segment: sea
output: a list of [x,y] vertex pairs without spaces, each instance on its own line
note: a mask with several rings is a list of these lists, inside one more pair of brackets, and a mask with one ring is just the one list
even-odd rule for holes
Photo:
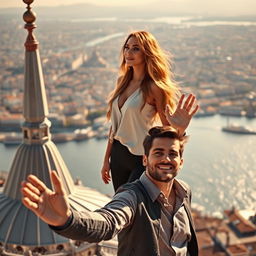
[[[233,207],[240,209],[251,209],[256,210],[256,135],[247,135],[227,133],[220,129],[227,124],[227,118],[219,115],[209,117],[195,118],[191,122],[188,132],[190,138],[185,148],[184,157],[184,165],[178,176],[190,185],[192,189],[192,201],[195,208],[206,214],[218,217],[221,217],[224,210]],[[98,140],[93,138],[85,141],[75,142],[75,141],[57,144],[59,150],[71,174],[74,179],[78,178],[82,180],[83,185],[94,188],[105,194],[113,195],[113,191],[112,184],[105,185],[101,179],[100,173],[107,142],[106,140]],[[9,171],[14,157],[17,150],[17,146],[5,146],[0,143],[0,170],[4,170]],[[233,117],[229,119],[229,123],[235,123],[256,129],[256,119],[248,119],[244,117]]]

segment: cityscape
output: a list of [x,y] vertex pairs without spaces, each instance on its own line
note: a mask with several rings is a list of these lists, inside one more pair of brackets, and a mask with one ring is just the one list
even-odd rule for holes
[[[156,36],[163,48],[173,56],[173,70],[175,74],[175,78],[184,92],[192,92],[197,96],[200,106],[199,116],[219,114],[234,116],[240,116],[245,115],[251,118],[255,118],[256,108],[255,92],[256,58],[255,38],[256,26],[233,26],[229,25],[217,26],[186,26],[186,23],[179,26],[163,23],[153,23],[130,21],[83,22],[55,21],[49,20],[38,22],[37,37],[40,43],[40,50],[50,112],[49,118],[54,123],[53,127],[72,128],[80,128],[90,125],[95,118],[105,115],[107,95],[113,90],[118,74],[118,70],[120,50],[123,40],[132,28],[140,29],[147,28]],[[14,131],[22,121],[23,81],[23,50],[20,46],[20,42],[24,40],[25,36],[19,21],[15,19],[9,20],[2,16],[1,27],[1,64],[0,89],[1,93],[0,110],[0,131]]]
[[[200,110],[195,118],[205,118],[210,116],[221,115],[227,117],[241,117],[256,120],[256,23],[244,24],[242,20],[233,24],[224,22],[220,25],[203,25],[199,22],[191,25],[194,19],[171,23],[164,20],[153,22],[143,19],[139,20],[133,19],[128,20],[106,18],[102,20],[92,19],[85,20],[77,19],[68,20],[50,19],[40,20],[40,15],[36,23],[37,27],[34,32],[38,41],[49,110],[48,118],[51,122],[52,139],[55,143],[73,140],[86,140],[92,137],[106,140],[109,127],[105,117],[107,105],[107,97],[114,87],[118,74],[119,59],[121,46],[127,34],[133,30],[145,29],[153,33],[161,45],[172,57],[172,66],[175,78],[184,93],[192,93],[196,95],[200,106]],[[0,52],[1,56],[0,65],[0,143],[19,145],[22,141],[21,126],[24,121],[23,109],[24,83],[24,49],[23,45],[26,39],[26,34],[19,17],[4,15],[0,17]],[[197,209],[193,211],[200,248],[200,256],[249,255],[256,255],[256,228],[255,209],[239,209],[235,208],[224,210],[224,217],[207,215]],[[6,246],[5,242],[0,241],[0,255],[115,255],[116,241],[102,246],[75,241],[70,248],[63,241],[55,247],[36,244],[30,252],[20,244],[16,246]],[[254,133],[256,129],[235,128],[226,127],[229,133]],[[0,186],[4,186],[6,176],[2,175]],[[77,254],[70,254],[71,249]]]

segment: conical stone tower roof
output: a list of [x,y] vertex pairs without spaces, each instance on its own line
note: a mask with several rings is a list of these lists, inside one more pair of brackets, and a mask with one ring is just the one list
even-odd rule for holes
[[80,211],[85,209],[94,210],[104,205],[109,201],[108,197],[94,190],[80,186],[75,186],[72,178],[57,148],[51,139],[50,129],[50,122],[47,118],[48,112],[48,108],[44,83],[38,47],[38,43],[33,34],[33,29],[36,27],[34,23],[36,17],[34,12],[31,11],[30,5],[34,0],[22,0],[28,5],[27,10],[23,16],[25,23],[25,27],[28,31],[28,36],[25,45],[25,68],[24,91],[24,122],[22,126],[23,138],[23,142],[18,148],[14,159],[3,191],[0,195],[0,244],[2,247],[1,255],[9,255],[8,252],[24,255],[29,255],[30,251],[45,252],[49,255],[56,253],[57,246],[61,244],[63,250],[69,251],[74,249],[70,240],[55,233],[31,211],[22,204],[21,199],[20,184],[30,174],[34,174],[44,181],[48,187],[52,188],[50,173],[51,170],[56,170],[62,181],[70,201],[71,207]]

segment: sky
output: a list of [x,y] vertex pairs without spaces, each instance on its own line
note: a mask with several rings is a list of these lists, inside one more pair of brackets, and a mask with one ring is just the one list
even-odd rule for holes
[[[74,4],[87,3],[91,3],[96,5],[115,6],[137,5],[140,1],[140,5],[147,4],[155,1],[149,0],[128,0],[130,1],[124,0],[61,0],[63,1],[57,0],[54,1],[50,0],[34,0],[34,4],[38,6],[50,6],[67,5]],[[0,0],[0,8],[4,7],[17,7],[23,4],[23,0],[7,0],[9,1],[4,0]]]
[[[57,0],[34,0],[32,6],[54,6],[75,4],[82,3],[90,3],[95,5],[112,6],[132,6],[135,8],[144,5],[148,7],[156,8],[156,10],[160,10],[162,8],[188,13],[189,12],[193,13],[200,12],[208,14],[220,14],[227,13],[230,15],[256,15],[256,0],[209,0],[211,1],[203,0],[61,0],[63,1]],[[22,7],[23,9],[24,4],[22,0],[0,0],[0,8],[15,7]]]

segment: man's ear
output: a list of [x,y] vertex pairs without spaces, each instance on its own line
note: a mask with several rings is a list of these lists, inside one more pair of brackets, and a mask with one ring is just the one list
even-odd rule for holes
[[182,157],[180,160],[180,170],[183,166],[184,161]]
[[147,156],[145,155],[143,155],[143,166],[147,166]]

